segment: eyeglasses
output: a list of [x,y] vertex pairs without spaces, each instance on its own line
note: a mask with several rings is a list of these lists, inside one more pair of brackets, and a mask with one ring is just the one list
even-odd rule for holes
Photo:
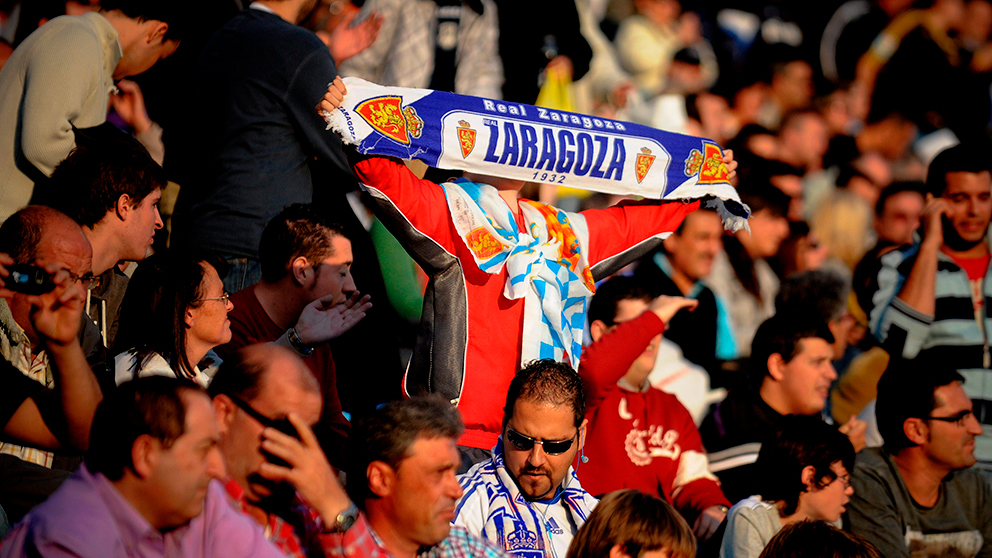
[[927,420],[933,420],[950,423],[956,423],[957,427],[962,427],[966,426],[970,419],[975,417],[972,410],[963,410],[955,415],[948,417],[939,417],[931,416],[921,417]]
[[101,278],[90,272],[88,272],[81,276],[75,274],[70,271],[66,270],[69,276],[69,284],[70,286],[76,283],[77,281],[81,283],[84,289],[88,291],[99,287],[101,283]]
[[217,297],[212,297],[195,299],[193,302],[214,301],[221,301],[225,304],[228,302],[231,296],[230,293],[225,293],[221,296]]
[[237,396],[231,395],[227,396],[243,411],[265,427],[270,427],[290,436],[299,439],[299,435],[294,425],[287,419],[272,419],[263,415],[256,410],[249,404]]
[[850,473],[846,475],[840,476],[835,477],[834,481],[840,481],[844,487],[845,490],[851,486]]
[[544,452],[549,455],[559,455],[568,451],[572,445],[578,432],[571,439],[554,441],[548,440],[539,440],[522,434],[508,427],[507,432],[507,440],[517,449],[521,451],[531,451],[535,444],[541,445]]

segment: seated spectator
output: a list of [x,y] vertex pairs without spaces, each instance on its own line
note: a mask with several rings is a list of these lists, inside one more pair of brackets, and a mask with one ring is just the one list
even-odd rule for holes
[[[22,42],[6,64],[0,83],[0,156],[0,222],[30,202],[35,182],[51,176],[56,165],[68,156],[75,145],[72,129],[93,127],[105,122],[111,93],[115,81],[142,73],[176,50],[189,22],[197,13],[193,2],[165,0],[148,1],[126,0],[102,0],[100,11],[78,16],[57,18]],[[71,58],[72,64],[63,63]]]
[[805,520],[785,526],[771,540],[758,558],[883,558],[877,548],[861,536],[843,531],[826,522]]
[[586,429],[584,392],[579,376],[566,364],[547,359],[531,362],[516,374],[510,384],[504,409],[503,431],[490,459],[477,464],[458,479],[465,492],[458,504],[452,524],[464,527],[471,533],[485,538],[508,551],[564,555],[574,535],[596,505],[596,499],[583,489],[571,466],[584,445]]
[[591,494],[602,494],[623,488],[635,488],[670,501],[687,520],[693,522],[693,532],[701,540],[709,539],[720,525],[730,504],[721,492],[715,476],[710,473],[699,434],[690,414],[676,396],[653,387],[646,380],[654,366],[661,337],[674,315],[684,308],[694,309],[698,303],[684,298],[664,296],[652,298],[634,278],[614,277],[599,287],[590,305],[589,317],[593,343],[584,350],[579,370],[586,392],[587,443],[584,449],[589,461],[578,469],[580,479]]
[[168,253],[153,256],[135,272],[134,282],[140,282],[142,288],[129,291],[124,300],[124,325],[135,344],[115,357],[115,382],[119,385],[134,378],[155,375],[171,376],[192,381],[205,388],[212,378],[202,369],[204,357],[216,346],[229,342],[231,338],[230,321],[227,316],[233,305],[224,289],[219,270],[225,270],[224,262],[218,257],[205,252],[199,255],[187,255]]
[[[31,328],[37,336],[52,366],[54,389],[48,389],[42,384],[26,376],[6,359],[0,360],[0,373],[4,396],[0,404],[0,423],[4,439],[16,440],[35,448],[51,450],[63,449],[85,451],[89,445],[90,431],[94,411],[101,398],[99,386],[87,362],[78,338],[84,297],[82,287],[55,263],[47,263],[44,269],[54,275],[55,288],[48,293],[24,298],[31,308],[27,312]],[[0,455],[0,505],[14,522],[30,509],[46,499],[65,480],[66,475],[9,455]],[[4,282],[11,280],[5,267],[15,263],[9,256],[0,253],[0,275]],[[0,296],[10,301],[16,293],[0,285]]]
[[774,435],[763,442],[755,467],[758,474],[753,483],[755,495],[740,501],[730,510],[720,554],[721,558],[757,558],[775,534],[785,526],[805,520],[839,522],[852,493],[849,471],[854,467],[855,450],[844,435],[815,417],[791,416],[782,418],[777,424]]
[[843,356],[848,346],[849,335],[855,324],[854,318],[847,308],[847,303],[850,291],[850,283],[841,273],[831,270],[812,270],[793,274],[783,281],[775,300],[776,313],[797,314],[806,315],[826,322],[834,338],[833,347],[833,360],[838,362]]
[[687,524],[665,500],[632,489],[614,491],[606,495],[576,534],[569,547],[567,558],[635,558],[661,555],[667,558],[692,558],[696,555],[694,539]]
[[699,304],[692,313],[677,313],[666,337],[677,344],[689,361],[706,369],[710,376],[711,384],[722,385],[718,353],[727,358],[733,357],[733,340],[726,327],[720,327],[721,315],[726,321],[726,311],[702,280],[709,275],[716,257],[722,248],[723,228],[720,216],[714,211],[701,209],[688,215],[674,233],[664,240],[662,249],[641,260],[634,273],[651,294],[684,297],[697,300]]
[[220,431],[219,446],[228,478],[224,487],[237,508],[263,528],[268,539],[290,558],[319,555],[333,556],[333,544],[323,532],[326,525],[333,528],[339,516],[350,504],[347,495],[337,480],[310,427],[318,422],[322,405],[319,384],[302,360],[291,351],[273,344],[259,344],[244,348],[225,360],[209,388]]
[[102,128],[84,133],[77,131],[78,146],[58,166],[46,186],[39,188],[38,196],[40,201],[72,217],[82,228],[93,249],[93,274],[100,277],[100,286],[92,293],[89,314],[100,327],[106,346],[114,346],[120,306],[127,286],[127,277],[116,264],[122,261],[141,261],[148,255],[156,230],[164,226],[157,207],[167,182],[163,170],[133,138],[115,129]]
[[825,323],[811,316],[793,316],[780,314],[763,323],[755,337],[750,360],[750,384],[731,391],[725,400],[713,406],[699,428],[703,443],[709,452],[710,469],[720,479],[723,492],[732,503],[751,495],[753,480],[759,473],[754,464],[762,444],[774,431],[774,425],[782,415],[818,415],[824,408],[831,383],[837,377],[831,363],[833,356],[833,337]]
[[817,111],[810,109],[792,111],[784,116],[779,133],[779,147],[777,151],[778,159],[785,163],[801,170],[806,175],[823,169],[823,158],[827,151],[829,138],[827,125],[823,118]]
[[461,458],[455,444],[465,429],[455,407],[437,396],[425,396],[384,404],[369,417],[357,421],[349,440],[348,493],[356,504],[338,515],[337,531],[342,532],[336,538],[338,555],[345,555],[345,549],[358,549],[366,556],[394,556],[398,558],[415,558],[427,547],[426,555],[441,558],[472,556],[487,558],[508,557],[501,549],[471,534],[465,528],[449,523],[455,516],[455,505],[463,493],[455,474]]
[[828,255],[827,263],[848,273],[852,271],[870,247],[870,237],[873,219],[871,208],[864,200],[848,191],[840,190],[825,197],[816,208],[810,219],[810,227],[826,250]]
[[[73,281],[81,281],[83,287],[88,288],[91,281],[91,249],[89,243],[78,225],[64,214],[43,206],[30,206],[14,213],[0,227],[0,252],[9,254],[16,264],[55,265],[67,271]],[[0,298],[0,355],[27,377],[49,389],[55,389],[55,372],[41,337],[32,326],[30,314],[34,306],[31,295],[15,292],[9,301]],[[29,462],[51,468],[55,456],[53,452],[3,440],[0,444],[0,453],[12,455]],[[93,334],[81,338],[87,356],[102,360],[106,356],[95,329],[82,329]]]
[[218,354],[225,359],[239,348],[255,343],[276,342],[297,352],[320,383],[324,407],[317,434],[331,462],[340,466],[349,425],[343,415],[335,364],[327,341],[339,336],[364,317],[371,304],[357,290],[350,272],[353,259],[351,243],[338,226],[330,222],[311,205],[295,204],[285,209],[269,222],[262,234],[259,251],[262,274],[262,281],[231,296],[234,308],[230,313],[232,337],[229,343],[218,348]]
[[218,430],[209,399],[196,385],[172,378],[154,377],[131,381],[101,403],[93,420],[92,438],[86,463],[47,500],[30,512],[0,547],[0,556],[62,556],[99,557],[133,555],[146,556],[161,555],[232,557],[262,556],[275,558],[283,555],[265,540],[261,529],[231,507],[220,483],[212,480],[224,475],[224,466],[217,446]]
[[919,555],[938,556],[985,556],[992,552],[992,489],[986,476],[974,468],[976,437],[982,434],[983,429],[962,386],[963,377],[946,362],[909,361],[893,360],[879,382],[876,413],[879,430],[884,440],[883,448],[869,448],[858,454],[851,481],[856,490],[848,514],[851,529],[873,543],[886,558],[895,558]]
[[748,221],[750,232],[744,229],[724,237],[724,250],[718,253],[706,282],[727,308],[734,337],[740,356],[747,356],[756,330],[761,323],[774,314],[774,299],[779,287],[779,280],[766,260],[775,256],[781,244],[790,235],[787,217],[789,198],[775,187],[760,182],[740,184],[739,191],[742,201],[750,207],[752,212]]

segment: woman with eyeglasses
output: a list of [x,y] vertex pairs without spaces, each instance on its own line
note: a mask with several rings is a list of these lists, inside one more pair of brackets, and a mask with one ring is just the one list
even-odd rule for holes
[[230,321],[227,316],[234,306],[224,288],[220,273],[226,273],[226,263],[213,253],[200,252],[184,254],[165,253],[154,255],[140,264],[130,282],[123,301],[116,349],[119,353],[115,360],[115,381],[118,385],[130,379],[152,375],[168,375],[191,380],[205,388],[212,377],[204,371],[209,363],[205,359],[214,348],[231,340]]
[[742,500],[730,509],[720,554],[720,558],[758,558],[765,546],[784,526],[806,520],[837,522],[843,513],[853,491],[850,485],[849,471],[853,470],[855,452],[849,440],[834,427],[825,423],[817,417],[790,415],[782,418],[777,426],[774,438],[763,443],[755,467],[759,474],[754,483],[756,495]]

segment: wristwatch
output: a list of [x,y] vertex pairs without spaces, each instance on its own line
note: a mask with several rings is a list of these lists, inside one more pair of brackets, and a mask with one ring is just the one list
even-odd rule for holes
[[350,505],[336,516],[335,522],[328,531],[336,533],[343,533],[350,529],[357,519],[360,512],[357,506],[354,502],[350,502]]
[[288,339],[290,344],[295,351],[304,357],[310,356],[313,352],[313,348],[305,344],[299,336],[294,327],[291,327],[287,332]]

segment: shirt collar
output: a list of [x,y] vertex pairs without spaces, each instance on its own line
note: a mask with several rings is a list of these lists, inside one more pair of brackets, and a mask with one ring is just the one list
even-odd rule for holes
[[262,4],[258,2],[252,2],[248,9],[253,9],[277,15],[275,11],[270,8],[269,6]]

